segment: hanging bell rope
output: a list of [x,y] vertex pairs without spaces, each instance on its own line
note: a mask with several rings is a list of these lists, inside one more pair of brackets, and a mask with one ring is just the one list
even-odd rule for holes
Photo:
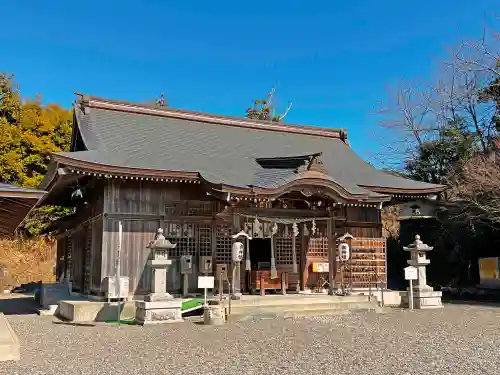
[[276,263],[274,247],[274,237],[277,233],[278,229],[276,222],[275,222],[271,229],[271,265],[270,278],[273,279],[277,278],[277,274]]

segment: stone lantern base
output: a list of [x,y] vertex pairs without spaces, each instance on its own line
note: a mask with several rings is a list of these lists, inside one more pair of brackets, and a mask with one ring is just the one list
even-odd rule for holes
[[148,301],[136,301],[136,316],[135,314],[136,323],[141,325],[152,324],[171,323],[184,322],[181,315],[182,299],[169,299],[171,300],[155,301],[150,302]]
[[[442,291],[435,291],[430,287],[422,289],[418,288],[413,288],[413,304],[415,309],[428,309],[441,308],[443,307],[441,298],[442,298]],[[407,288],[408,294],[409,299],[409,288]]]

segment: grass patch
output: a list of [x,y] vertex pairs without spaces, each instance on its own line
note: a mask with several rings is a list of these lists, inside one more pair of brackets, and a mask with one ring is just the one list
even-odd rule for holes
[[106,321],[106,323],[113,325],[136,325],[136,323],[135,318],[131,318],[127,319],[121,319],[120,321],[114,320]]
[[188,300],[183,302],[182,304],[181,311],[184,311],[192,308],[199,307],[203,306],[204,302],[204,299],[200,298],[193,298],[195,299]]

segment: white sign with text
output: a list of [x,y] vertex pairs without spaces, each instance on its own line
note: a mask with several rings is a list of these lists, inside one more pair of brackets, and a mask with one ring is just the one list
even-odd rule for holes
[[213,289],[214,287],[214,276],[198,276],[198,288],[203,289]]
[[418,272],[417,268],[412,266],[409,266],[405,268],[404,269],[405,280],[417,280],[418,278]]

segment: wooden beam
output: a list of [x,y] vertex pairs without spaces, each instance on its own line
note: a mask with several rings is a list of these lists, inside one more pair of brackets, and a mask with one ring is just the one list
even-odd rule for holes
[[375,228],[383,226],[382,225],[382,223],[374,222],[353,221],[345,221],[344,224],[344,226],[349,227],[364,227],[362,228],[373,227]]

